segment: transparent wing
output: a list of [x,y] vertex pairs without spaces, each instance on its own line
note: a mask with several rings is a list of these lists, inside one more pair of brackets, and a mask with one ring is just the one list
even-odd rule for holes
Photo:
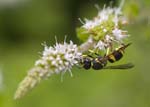
[[130,69],[134,67],[134,64],[130,63],[125,64],[113,66],[107,66],[102,69]]

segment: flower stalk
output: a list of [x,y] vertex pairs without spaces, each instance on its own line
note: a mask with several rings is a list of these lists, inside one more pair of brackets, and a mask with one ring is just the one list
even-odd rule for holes
[[53,47],[49,47],[45,45],[43,53],[41,58],[35,62],[35,66],[29,71],[27,76],[25,78],[20,84],[18,89],[17,90],[15,94],[14,99],[18,99],[25,95],[28,91],[37,85],[40,81],[49,77],[53,74],[55,73],[56,74],[62,73],[63,74],[68,71],[72,75],[71,70],[74,65],[78,64],[78,61],[82,54],[78,51],[78,48],[71,40],[69,44],[65,42],[63,44],[55,43],[57,44]]

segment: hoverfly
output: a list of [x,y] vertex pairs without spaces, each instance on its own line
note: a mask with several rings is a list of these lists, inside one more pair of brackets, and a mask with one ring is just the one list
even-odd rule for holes
[[98,56],[96,57],[95,58],[89,55],[85,55],[82,60],[81,63],[83,66],[83,68],[87,70],[91,68],[91,66],[94,70],[107,69],[129,69],[135,66],[131,63],[121,65],[113,66],[105,66],[107,65],[107,61],[111,62],[112,63],[119,60],[123,57],[123,55],[125,48],[126,48],[132,43],[128,43],[130,44],[125,45],[114,51],[106,56],[103,57],[98,54],[94,53]]

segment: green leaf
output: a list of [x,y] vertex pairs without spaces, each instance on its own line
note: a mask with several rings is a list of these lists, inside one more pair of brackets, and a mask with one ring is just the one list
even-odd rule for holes
[[82,27],[76,29],[77,35],[78,38],[82,41],[86,41],[88,39],[89,35],[88,31],[84,28]]

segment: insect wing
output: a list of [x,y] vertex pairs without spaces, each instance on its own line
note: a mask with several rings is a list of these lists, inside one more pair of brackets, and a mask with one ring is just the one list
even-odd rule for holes
[[102,69],[130,69],[134,67],[134,64],[130,63],[125,64],[113,66],[107,66]]

